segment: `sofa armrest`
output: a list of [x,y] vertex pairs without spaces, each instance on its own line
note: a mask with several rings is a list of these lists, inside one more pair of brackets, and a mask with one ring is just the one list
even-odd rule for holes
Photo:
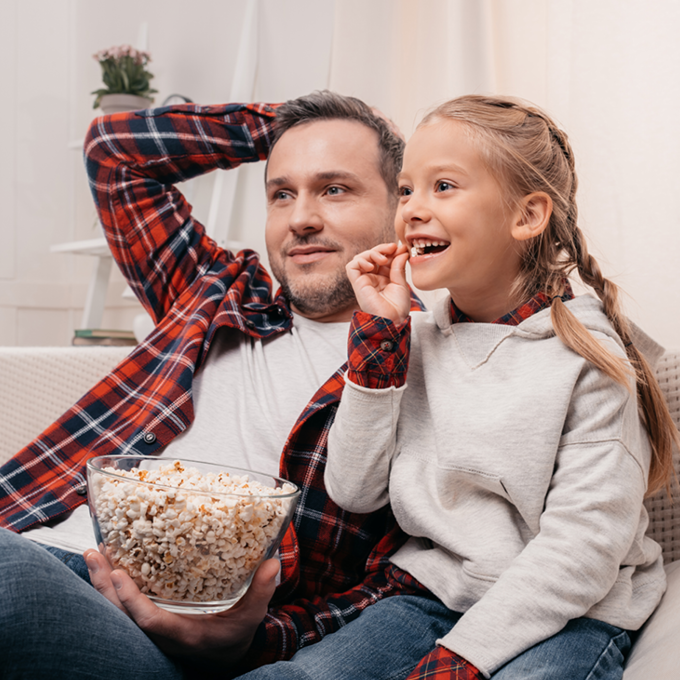
[[134,349],[129,346],[95,346],[91,347],[0,347],[0,383],[3,387],[0,391],[0,465],[30,442],[57,419]]
[[680,644],[678,644],[678,636],[680,632],[680,560],[665,566],[668,579],[668,588],[656,610],[642,628],[633,646],[624,671],[623,680],[676,680],[680,671]]

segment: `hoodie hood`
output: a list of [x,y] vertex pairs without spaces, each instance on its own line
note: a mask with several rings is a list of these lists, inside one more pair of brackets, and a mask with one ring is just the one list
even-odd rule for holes
[[[612,339],[623,349],[623,343],[604,312],[602,302],[589,294],[583,294],[564,303],[568,308],[590,332],[602,334]],[[528,318],[516,326],[508,326],[500,324],[486,324],[495,327],[492,332],[497,338],[496,347],[503,339],[513,336],[531,339],[539,339],[554,336],[555,332],[550,315],[550,308],[546,308]],[[630,320],[631,334],[634,344],[654,368],[665,349],[656,342]],[[433,312],[435,322],[442,332],[451,332],[452,328],[450,298],[446,296],[436,302]]]

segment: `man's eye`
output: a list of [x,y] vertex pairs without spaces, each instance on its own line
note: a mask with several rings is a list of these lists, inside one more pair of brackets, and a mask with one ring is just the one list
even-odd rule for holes
[[327,194],[332,196],[337,195],[344,193],[344,189],[340,187],[336,186],[332,186],[327,189]]
[[275,200],[284,200],[288,198],[289,198],[289,196],[288,192],[284,191],[278,191],[274,193],[273,198]]

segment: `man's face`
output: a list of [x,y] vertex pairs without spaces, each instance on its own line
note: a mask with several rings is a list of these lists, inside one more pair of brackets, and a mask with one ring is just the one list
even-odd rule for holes
[[355,255],[380,243],[395,240],[393,227],[395,204],[379,171],[379,152],[376,132],[360,123],[348,120],[322,120],[299,125],[286,131],[275,145],[269,157],[266,186],[267,198],[266,244],[272,271],[295,311],[307,317],[326,322],[349,320],[357,304],[344,267]]

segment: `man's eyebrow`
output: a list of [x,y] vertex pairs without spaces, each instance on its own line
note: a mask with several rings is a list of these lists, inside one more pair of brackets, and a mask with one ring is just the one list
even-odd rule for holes
[[283,186],[290,183],[290,179],[285,176],[273,178],[267,180],[265,184],[266,189],[278,187]]
[[347,171],[329,171],[325,172],[319,173],[314,177],[319,180],[325,181],[342,180],[359,181],[359,177],[355,174]]
[[[346,171],[339,170],[335,171],[330,171],[320,172],[313,176],[316,181],[326,182],[329,181],[349,181],[360,182],[359,176],[353,173]],[[267,180],[266,185],[266,189],[272,189],[287,185],[291,183],[290,177],[283,175],[285,176],[275,177]]]

